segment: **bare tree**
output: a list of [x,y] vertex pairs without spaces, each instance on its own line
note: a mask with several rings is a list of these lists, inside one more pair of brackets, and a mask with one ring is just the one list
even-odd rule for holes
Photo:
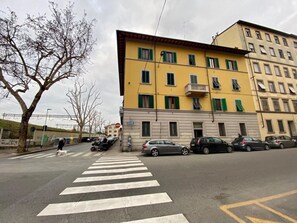
[[83,81],[76,80],[74,87],[74,89],[70,89],[66,95],[68,97],[68,101],[67,102],[71,105],[73,113],[74,113],[74,117],[70,115],[69,111],[65,108],[64,108],[71,120],[75,121],[78,124],[79,128],[79,142],[81,142],[83,129],[86,124],[90,124],[91,119],[92,120],[97,107],[102,103],[100,95],[100,92],[95,90],[95,84],[93,83],[89,89],[86,87]]
[[[4,96],[12,95],[18,102],[22,110],[22,117],[20,127],[18,152],[25,151],[28,128],[28,123],[34,111],[44,92],[61,80],[77,76],[83,72],[83,66],[87,61],[93,46],[95,42],[92,36],[94,21],[86,21],[86,14],[84,14],[80,20],[75,20],[75,15],[73,12],[73,4],[70,3],[65,9],[59,9],[57,4],[50,2],[51,17],[41,16],[36,17],[28,15],[24,23],[19,24],[15,13],[11,11],[9,16],[0,19],[0,88],[6,92]],[[23,99],[30,97],[30,100]]]

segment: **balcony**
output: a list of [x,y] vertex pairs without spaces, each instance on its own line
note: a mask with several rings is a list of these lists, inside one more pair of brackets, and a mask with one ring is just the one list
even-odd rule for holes
[[187,84],[185,87],[185,92],[186,96],[205,96],[208,92],[209,94],[209,90],[208,85],[196,84]]

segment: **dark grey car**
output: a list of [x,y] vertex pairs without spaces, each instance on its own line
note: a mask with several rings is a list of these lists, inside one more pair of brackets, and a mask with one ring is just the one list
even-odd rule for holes
[[189,154],[189,150],[186,146],[182,145],[176,144],[170,140],[158,139],[154,139],[148,141],[143,144],[142,153],[144,153],[148,155],[157,156],[161,154],[178,154],[187,155]]

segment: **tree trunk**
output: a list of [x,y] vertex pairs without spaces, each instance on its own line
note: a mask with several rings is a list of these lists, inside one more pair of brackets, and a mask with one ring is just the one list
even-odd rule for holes
[[19,135],[19,141],[17,151],[19,153],[27,151],[26,144],[28,129],[29,122],[30,116],[27,114],[23,114],[22,117],[21,124],[20,122]]
[[82,139],[83,126],[79,126],[79,135],[78,142],[81,143]]

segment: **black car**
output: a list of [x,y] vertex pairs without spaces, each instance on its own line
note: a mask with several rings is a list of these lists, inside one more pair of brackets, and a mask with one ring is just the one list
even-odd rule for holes
[[267,142],[257,139],[250,137],[238,137],[240,138],[236,138],[232,143],[233,146],[235,150],[244,150],[249,152],[253,150],[269,150],[270,148],[269,144]]
[[230,153],[233,152],[233,146],[230,144],[219,138],[215,137],[198,137],[192,139],[190,145],[191,150],[195,153],[201,153],[208,154],[211,152],[222,152],[222,151]]

